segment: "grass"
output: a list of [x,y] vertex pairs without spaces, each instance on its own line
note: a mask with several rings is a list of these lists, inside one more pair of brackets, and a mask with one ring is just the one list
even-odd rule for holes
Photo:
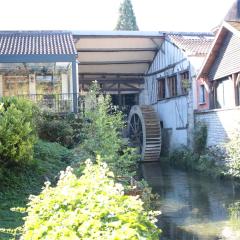
[[73,155],[70,150],[67,149],[56,143],[51,143],[40,141],[35,145],[35,162],[30,166],[16,166],[9,169],[0,169],[0,183],[1,181],[0,190],[0,240],[11,239],[15,239],[12,235],[16,227],[20,227],[23,223],[24,213],[17,211],[13,211],[13,208],[25,208],[28,201],[29,195],[35,195],[39,193],[45,181],[48,180],[54,183],[57,181],[56,177],[61,170],[65,169]]

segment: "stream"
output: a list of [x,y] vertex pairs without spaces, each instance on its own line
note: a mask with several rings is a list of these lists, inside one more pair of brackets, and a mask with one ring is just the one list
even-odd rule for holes
[[235,202],[240,201],[240,185],[229,180],[215,179],[189,172],[184,171],[167,166],[163,166],[158,162],[154,163],[146,163],[142,164],[142,174],[154,191],[160,195],[161,205],[161,214],[158,223],[163,232],[160,240],[205,240],[228,239],[240,240],[240,236],[238,230],[234,230],[230,227],[229,206]]

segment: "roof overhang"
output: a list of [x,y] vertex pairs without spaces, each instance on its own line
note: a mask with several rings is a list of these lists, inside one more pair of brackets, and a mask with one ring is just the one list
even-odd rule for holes
[[234,22],[229,22],[229,23],[224,21],[218,31],[213,42],[208,54],[207,55],[200,70],[198,74],[197,79],[207,76],[214,61],[215,60],[219,50],[226,35],[228,31],[232,32],[235,35],[240,38],[240,34],[239,30],[240,24],[235,25]]
[[164,39],[164,34],[160,32],[123,31],[96,32],[89,31],[85,32],[73,32],[73,37],[78,54],[79,72],[80,77],[90,79],[107,78],[108,76],[112,79],[122,77],[134,77],[143,76],[147,71],[162,43]]

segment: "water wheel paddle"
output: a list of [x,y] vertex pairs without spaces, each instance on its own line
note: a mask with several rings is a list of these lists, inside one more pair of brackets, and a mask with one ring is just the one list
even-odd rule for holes
[[134,105],[131,109],[129,114],[128,121],[128,136],[130,140],[131,146],[136,147],[139,151],[140,156],[141,154],[141,161],[155,161],[159,160],[160,153],[161,149],[161,132],[160,121],[156,112],[151,106],[147,105]]

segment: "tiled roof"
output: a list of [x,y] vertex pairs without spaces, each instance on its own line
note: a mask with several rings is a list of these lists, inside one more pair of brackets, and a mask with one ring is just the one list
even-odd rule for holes
[[0,31],[0,56],[3,55],[38,55],[42,54],[51,55],[73,55],[77,54],[72,37],[71,32],[44,31]]
[[237,30],[240,31],[240,22],[232,21],[228,21],[227,23],[229,24]]
[[240,0],[236,0],[233,4],[231,8],[229,10],[227,14],[224,19],[224,21],[240,21]]
[[187,53],[187,55],[206,55],[208,52],[210,48],[213,41],[213,36],[210,36],[208,35],[205,37],[202,35],[197,36],[196,34],[193,36],[186,36],[178,34],[179,35],[168,35],[169,38],[174,44]]

